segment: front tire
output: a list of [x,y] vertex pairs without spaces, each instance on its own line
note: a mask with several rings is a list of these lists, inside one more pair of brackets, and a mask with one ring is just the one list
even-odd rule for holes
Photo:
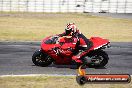
[[52,64],[53,61],[52,58],[48,55],[44,53],[40,50],[38,51],[37,51],[33,54],[32,58],[32,62],[37,66],[40,66],[45,67],[51,64]]

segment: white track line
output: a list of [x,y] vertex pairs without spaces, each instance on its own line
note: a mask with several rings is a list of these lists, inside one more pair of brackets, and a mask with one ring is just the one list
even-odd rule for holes
[[[59,77],[75,77],[77,75],[71,75],[73,74],[69,75],[57,74],[29,74],[19,75],[15,75],[11,74],[13,75],[0,75],[0,77],[29,77],[42,76],[46,76]],[[130,75],[131,76],[132,78],[132,75]]]
[[23,75],[0,75],[0,77],[24,77],[28,76],[29,77],[34,76],[32,77],[39,76],[59,76],[64,77],[62,76],[67,76],[71,77],[72,76],[77,76],[75,75],[67,75],[55,74],[25,74]]

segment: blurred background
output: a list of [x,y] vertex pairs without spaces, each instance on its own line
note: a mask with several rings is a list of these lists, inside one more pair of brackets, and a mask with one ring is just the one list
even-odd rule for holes
[[14,11],[31,12],[87,12],[85,13],[89,12],[93,12],[106,13],[106,12],[113,13],[132,13],[132,0],[0,0],[0,11]]
[[[0,0],[0,41],[39,41],[43,38],[50,35],[58,34],[64,32],[65,27],[67,23],[72,22],[74,22],[77,26],[80,31],[89,38],[89,37],[94,36],[98,36],[110,39],[112,41],[117,42],[128,42],[132,41],[132,30],[131,32],[132,24],[132,0]],[[128,18],[126,19],[121,19],[123,18]],[[102,15],[107,15],[105,16]]]

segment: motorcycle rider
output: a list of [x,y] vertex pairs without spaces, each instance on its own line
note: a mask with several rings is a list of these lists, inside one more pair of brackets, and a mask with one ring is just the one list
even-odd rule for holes
[[74,56],[71,58],[77,62],[79,61],[80,57],[83,53],[84,52],[89,49],[91,48],[92,44],[91,40],[90,42],[89,40],[90,39],[88,39],[79,31],[74,23],[69,23],[66,25],[65,32],[63,33],[58,35],[59,37],[68,36],[73,36],[70,38],[76,38],[77,40],[75,50],[73,50]]

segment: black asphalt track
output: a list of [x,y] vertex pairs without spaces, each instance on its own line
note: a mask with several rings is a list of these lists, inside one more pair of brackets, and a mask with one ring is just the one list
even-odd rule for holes
[[[0,75],[16,75],[33,74],[50,74],[67,75],[75,75],[77,74],[77,70],[76,69],[72,69],[69,67],[75,67],[73,66],[57,65],[53,65],[46,67],[41,67],[35,66],[32,62],[31,57],[32,59],[32,55],[35,51],[36,50],[40,48],[40,43],[38,42],[0,42]],[[125,73],[132,74],[132,44],[131,42],[125,43],[127,42],[112,42],[111,44],[111,48],[104,50],[108,53],[110,60],[109,58],[109,62],[106,67],[102,68],[88,68],[86,69],[87,73],[115,73],[121,73],[119,74]]]
[[109,17],[121,19],[127,19],[132,20],[132,13],[87,13],[90,15],[102,17]]

